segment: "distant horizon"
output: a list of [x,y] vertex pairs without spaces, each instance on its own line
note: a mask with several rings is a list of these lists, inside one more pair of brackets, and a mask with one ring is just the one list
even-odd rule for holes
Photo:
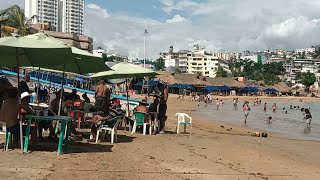
[[[306,48],[320,44],[319,36],[320,32],[320,20],[318,10],[320,7],[320,2],[315,0],[304,1],[300,0],[286,1],[281,1],[271,0],[267,2],[260,0],[250,0],[240,1],[232,0],[226,1],[204,0],[140,0],[139,3],[128,0],[115,1],[107,0],[85,0],[84,27],[84,34],[93,38],[95,48],[101,46],[110,52],[117,52],[125,55],[132,59],[139,59],[143,58],[143,37],[145,29],[149,32],[146,36],[146,57],[150,59],[156,59],[160,52],[167,52],[170,45],[174,46],[175,50],[186,50],[191,49],[195,43],[205,47],[206,51],[217,52],[242,52],[246,50],[254,51],[258,51],[282,49],[291,51],[300,48]],[[13,0],[9,1],[0,1],[0,7],[4,9],[12,5],[17,4],[24,9],[24,0]]]

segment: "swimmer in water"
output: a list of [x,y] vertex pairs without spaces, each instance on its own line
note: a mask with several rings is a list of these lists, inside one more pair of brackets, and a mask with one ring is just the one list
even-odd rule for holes
[[267,103],[265,101],[264,106],[264,111],[267,111]]
[[276,112],[277,108],[276,103],[274,103],[272,107],[272,111],[275,112]]
[[307,126],[310,127],[311,126],[311,122],[312,118],[311,113],[309,109],[304,109],[305,111],[305,117]]
[[267,120],[267,123],[272,123],[272,117],[270,115]]
[[246,125],[248,114],[249,116],[250,107],[249,106],[249,102],[247,101],[245,101],[243,105],[244,117],[244,122]]
[[282,113],[287,114],[287,111],[285,107],[283,107],[282,112]]

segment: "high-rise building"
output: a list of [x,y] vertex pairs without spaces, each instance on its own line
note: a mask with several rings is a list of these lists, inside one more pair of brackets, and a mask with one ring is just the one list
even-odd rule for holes
[[51,30],[56,31],[62,32],[73,33],[81,35],[83,34],[84,4],[84,0],[25,0],[25,14],[28,19],[35,16],[32,23],[48,23],[52,27]]
[[56,31],[58,28],[58,0],[25,0],[25,15],[27,19],[33,18],[32,22],[35,23],[47,23],[53,28],[50,30]]
[[61,31],[64,32],[70,33],[83,34],[83,30],[84,8],[84,0],[60,0],[59,7],[60,12],[59,13],[59,18],[61,15],[61,23],[60,21],[61,27]]

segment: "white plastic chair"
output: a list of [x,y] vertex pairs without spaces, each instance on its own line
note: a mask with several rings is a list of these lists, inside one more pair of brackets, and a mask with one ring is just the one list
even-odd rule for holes
[[122,116],[118,116],[113,119],[112,119],[108,121],[116,120],[116,122],[114,126],[112,127],[114,128],[109,127],[106,125],[101,125],[97,131],[96,138],[96,143],[98,143],[98,140],[100,131],[102,131],[102,138],[100,139],[104,140],[105,136],[105,131],[110,131],[111,141],[111,143],[114,143],[114,139],[116,143],[117,141],[117,129],[119,125],[122,121]]
[[[192,117],[191,117],[188,115],[184,113],[177,113],[174,115],[178,117],[177,128],[177,134],[179,134],[180,124],[183,125],[184,125],[184,132],[186,132],[186,125],[190,125],[190,135],[192,132]],[[186,117],[190,120],[187,122],[185,118]]]
[[0,126],[2,126],[2,131],[0,131],[0,134],[6,134],[6,124],[7,123],[0,121]]

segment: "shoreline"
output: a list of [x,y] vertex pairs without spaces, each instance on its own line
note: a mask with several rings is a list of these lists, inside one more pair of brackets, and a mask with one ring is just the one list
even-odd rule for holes
[[[315,180],[320,179],[320,142],[293,140],[277,137],[273,133],[266,138],[258,137],[252,137],[248,132],[256,131],[251,129],[217,121],[194,117],[192,135],[189,134],[189,126],[186,133],[175,134],[177,118],[174,113],[182,112],[186,109],[192,109],[193,104],[177,100],[173,95],[168,98],[168,106],[166,128],[167,134],[143,135],[138,131],[135,135],[121,129],[118,130],[118,142],[111,145],[109,135],[105,142],[90,143],[85,140],[79,142],[71,141],[68,153],[58,156],[56,154],[57,142],[42,142],[40,149],[36,149],[27,154],[21,155],[19,149],[11,149],[7,152],[0,151],[0,176],[4,179],[118,179],[135,179],[139,180],[149,179],[158,180],[162,179],[179,180],[208,180],[217,179],[221,180],[248,179],[259,180],[263,179],[278,180],[298,180],[302,179]],[[88,138],[90,129],[77,129]],[[2,144],[5,136],[0,136]],[[138,97],[142,99],[143,95]]]

